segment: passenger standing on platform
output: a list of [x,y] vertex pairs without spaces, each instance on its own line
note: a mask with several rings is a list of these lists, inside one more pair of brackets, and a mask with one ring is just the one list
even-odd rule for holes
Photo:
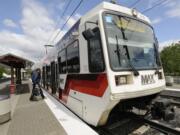
[[45,97],[42,90],[40,85],[41,75],[41,71],[39,68],[35,70],[32,72],[31,80],[32,79],[33,86],[32,93],[30,99],[31,100],[33,100],[35,95],[36,95],[37,90],[36,92],[35,89],[36,85],[38,85],[39,89],[42,99],[46,98]]

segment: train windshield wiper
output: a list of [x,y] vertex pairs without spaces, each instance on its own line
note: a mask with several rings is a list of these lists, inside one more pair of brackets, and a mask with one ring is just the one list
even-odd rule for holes
[[123,45],[124,49],[125,47],[127,57],[128,59],[129,66],[130,66],[135,76],[139,76],[139,72],[137,70],[133,65],[131,62],[129,54],[128,46],[127,45]]
[[[113,24],[120,30],[122,34],[122,37],[124,40],[128,40],[125,34],[125,30],[128,28],[119,27],[113,20]],[[122,21],[121,18],[125,18],[123,17],[119,17],[119,20]],[[129,25],[129,20],[128,23]]]
[[117,54],[119,65],[121,65],[120,52],[121,52],[119,46],[118,39],[117,35],[115,36],[116,40],[116,48],[115,53],[117,53]]

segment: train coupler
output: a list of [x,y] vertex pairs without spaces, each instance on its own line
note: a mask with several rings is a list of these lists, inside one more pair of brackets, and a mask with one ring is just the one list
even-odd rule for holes
[[165,121],[169,121],[174,119],[175,115],[174,107],[171,105],[171,101],[167,99],[163,99],[159,98],[161,99],[157,99],[153,101],[151,109],[151,114],[154,120],[155,119],[163,119]]

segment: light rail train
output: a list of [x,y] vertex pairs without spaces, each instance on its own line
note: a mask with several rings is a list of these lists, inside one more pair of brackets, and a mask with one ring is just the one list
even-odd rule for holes
[[158,52],[158,43],[149,19],[139,12],[134,9],[132,9],[108,2],[102,2],[79,19],[76,23],[62,38],[56,45],[54,51],[49,53],[46,60],[50,64],[45,64],[42,68],[42,84],[48,91],[57,96],[60,101],[86,122],[92,125],[97,126],[104,125],[115,108],[119,108],[121,111],[130,110],[134,107],[140,109],[144,109],[151,101],[159,93],[164,89],[165,85],[164,75]]

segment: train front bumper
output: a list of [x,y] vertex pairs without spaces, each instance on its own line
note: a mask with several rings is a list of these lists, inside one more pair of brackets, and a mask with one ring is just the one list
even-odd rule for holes
[[164,87],[166,86],[160,86],[162,87],[157,87],[155,88],[142,90],[138,91],[126,92],[126,91],[119,93],[111,93],[111,100],[117,100],[128,99],[140,97],[151,95],[159,93],[166,88]]

